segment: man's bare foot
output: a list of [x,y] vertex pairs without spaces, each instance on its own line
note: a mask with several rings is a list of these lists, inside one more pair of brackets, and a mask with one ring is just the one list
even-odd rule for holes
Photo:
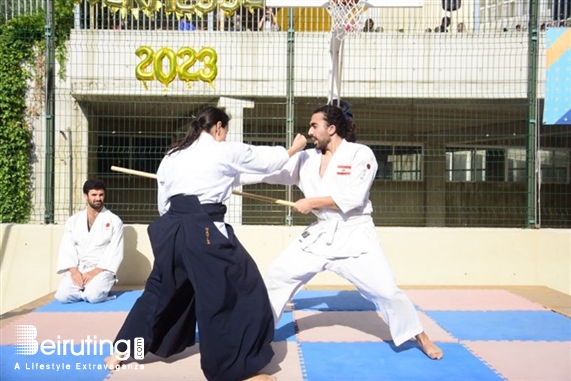
[[439,360],[443,357],[443,353],[441,349],[434,344],[428,337],[424,331],[416,336],[416,339],[420,347],[425,354],[430,358],[435,360]]
[[277,381],[277,378],[274,376],[263,374],[258,374],[245,380],[243,381]]
[[105,358],[105,364],[108,370],[113,370],[117,368],[117,366],[121,364],[121,360],[120,360],[116,357],[118,356],[112,355]]

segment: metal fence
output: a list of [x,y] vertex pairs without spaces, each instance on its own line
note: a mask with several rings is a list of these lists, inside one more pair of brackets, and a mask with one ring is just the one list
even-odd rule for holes
[[[568,1],[508,1],[465,1],[455,12],[444,11],[441,1],[427,0],[423,9],[367,9],[367,16],[375,22],[374,33],[362,33],[346,40],[344,75],[345,99],[350,103],[357,122],[358,141],[372,147],[380,166],[370,194],[377,226],[526,227],[571,228],[571,135],[569,126],[542,125],[541,120],[544,105],[545,71],[545,30],[566,24]],[[326,101],[326,92],[312,89],[318,81],[327,82],[328,73],[321,61],[328,56],[330,19],[322,8],[284,8],[276,10],[281,31],[272,34],[256,32],[263,10],[240,9],[231,18],[216,10],[202,17],[167,14],[163,7],[152,14],[130,13],[125,17],[100,3],[85,0],[75,8],[75,28],[69,43],[66,77],[56,82],[56,125],[54,145],[54,222],[59,223],[84,206],[80,186],[87,177],[99,177],[108,184],[108,206],[128,223],[148,223],[157,217],[155,184],[152,180],[111,172],[111,164],[154,173],[167,147],[184,133],[188,124],[200,109],[210,104],[234,110],[230,138],[254,144],[288,145],[294,132],[305,132],[312,110]],[[140,81],[135,88],[124,76],[111,74],[123,70],[132,73],[122,54],[127,50],[132,57],[135,46],[174,46],[179,39],[188,46],[215,46],[219,54],[220,75],[213,83],[171,85],[161,91],[146,89]],[[313,217],[294,214],[284,208],[254,201],[232,199],[229,217],[234,223],[283,225],[308,223]],[[33,221],[43,222],[46,163],[34,163],[34,202]],[[293,201],[302,196],[298,189],[262,184],[245,187],[245,191]],[[37,157],[45,157],[45,126],[40,115],[34,122]],[[451,23],[442,32],[434,33],[443,17],[450,17]],[[533,35],[539,39],[539,53],[533,50]],[[247,106],[226,105],[237,98]],[[530,10],[536,15],[530,23]]]
[[[530,0],[488,0],[464,1],[463,7],[461,1],[439,0],[425,0],[425,6],[419,9],[401,9],[369,8],[365,11],[366,17],[374,21],[370,31],[387,32],[433,32],[440,29],[442,17],[451,17],[451,25],[448,29],[455,31],[486,33],[503,33],[513,31],[526,31],[529,19]],[[153,30],[207,30],[230,31],[258,31],[259,22],[264,14],[264,9],[249,10],[242,6],[231,16],[227,16],[218,3],[212,12],[205,15],[192,14],[183,15],[168,11],[165,1],[148,1],[139,3],[134,0],[127,1],[130,9],[145,4],[161,4],[153,11],[129,12],[125,14],[110,6],[107,0],[72,0],[75,4],[75,28],[94,29]],[[571,3],[567,0],[538,0],[538,24],[546,27],[566,25],[571,15]],[[299,32],[329,31],[330,21],[326,8],[294,8],[295,30]],[[0,4],[0,21],[4,22],[14,16],[36,12],[45,7],[46,0],[3,0]],[[288,26],[287,8],[276,8],[278,23],[282,29]],[[452,12],[447,11],[441,4],[461,4],[459,8]]]
[[0,25],[13,17],[20,15],[29,14],[40,11],[43,7],[45,0],[4,0],[0,2]]

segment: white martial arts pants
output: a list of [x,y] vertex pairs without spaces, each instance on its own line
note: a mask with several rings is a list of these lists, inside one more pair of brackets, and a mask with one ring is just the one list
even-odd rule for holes
[[[92,278],[90,282],[84,287],[77,286],[72,279],[71,274],[68,270],[64,275],[55,294],[55,299],[63,303],[73,303],[82,300],[91,303],[97,303],[112,299],[107,295],[116,282],[116,275],[108,271],[103,271]],[[83,273],[90,271],[92,269],[85,269],[80,271]]]
[[[418,315],[412,303],[403,291],[398,288],[375,229],[372,223],[337,229],[331,244],[317,241],[313,244],[304,243],[303,235],[287,247],[271,265],[265,280],[274,314],[276,326],[286,305],[297,291],[318,273],[327,270],[334,272],[352,283],[363,296],[375,304],[389,327],[394,342],[397,346],[414,337],[423,331]],[[357,256],[331,258],[332,254],[342,256],[341,250],[350,250],[348,245],[358,246],[361,253]]]

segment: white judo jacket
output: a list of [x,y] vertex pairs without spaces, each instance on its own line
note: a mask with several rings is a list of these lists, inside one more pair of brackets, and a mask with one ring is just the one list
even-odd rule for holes
[[270,173],[283,167],[288,161],[289,157],[286,148],[279,146],[272,147],[262,146],[254,146],[238,142],[218,142],[210,134],[203,132],[197,140],[187,148],[165,156],[161,162],[157,172],[158,192],[158,208],[160,215],[165,214],[170,207],[170,198],[176,195],[196,195],[202,204],[215,203],[222,203],[229,199],[232,193],[232,187],[240,173],[250,173],[257,174]]
[[343,140],[333,155],[323,176],[319,177],[322,155],[318,150],[305,150],[291,157],[283,169],[265,176],[249,175],[241,175],[239,181],[240,185],[264,182],[270,184],[297,185],[307,198],[331,196],[339,209],[323,209],[311,211],[317,216],[318,221],[307,228],[300,237],[304,249],[329,258],[352,257],[367,251],[369,247],[368,239],[356,241],[349,238],[366,232],[366,237],[373,236],[368,230],[374,227],[371,216],[373,209],[369,199],[371,186],[378,168],[376,159],[371,149],[364,145]]
[[124,253],[123,222],[119,217],[104,207],[95,220],[90,230],[88,230],[88,218],[86,209],[75,214],[66,221],[63,238],[60,244],[57,272],[62,273],[73,267],[78,267],[82,271],[98,267],[116,274],[123,259]]

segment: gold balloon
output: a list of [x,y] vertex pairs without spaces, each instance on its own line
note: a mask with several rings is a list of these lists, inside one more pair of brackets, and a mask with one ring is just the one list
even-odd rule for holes
[[194,9],[196,13],[199,17],[203,17],[206,14],[216,9],[217,5],[217,1],[215,0],[197,0],[195,4],[194,5]]
[[[112,8],[127,8],[128,2],[127,0],[104,0],[103,2],[104,6],[106,6]],[[93,0],[87,0],[91,2]],[[100,1],[95,1],[98,2]]]
[[265,7],[265,1],[263,0],[242,0],[242,5],[246,8],[252,13],[253,13],[255,9],[264,9]]
[[163,3],[159,0],[135,0],[138,5],[138,9],[143,12],[149,17],[151,17],[153,12],[158,12],[161,8]]
[[200,77],[198,72],[190,72],[190,70],[197,60],[197,54],[195,50],[189,47],[184,47],[178,50],[176,55],[183,60],[182,64],[177,68],[179,80],[186,82],[189,89],[191,86],[190,81],[199,81]]
[[136,19],[138,16],[138,9],[133,7],[133,0],[103,0],[103,5],[109,7],[113,12],[120,11],[121,19],[125,19],[128,14],[132,14]]
[[155,79],[155,75],[153,70],[149,71],[146,71],[147,68],[153,64],[154,56],[154,52],[152,48],[148,46],[140,46],[134,53],[143,60],[136,66],[135,73],[137,79],[143,82],[143,85],[147,91],[148,87],[146,81],[151,81]]
[[222,0],[219,6],[221,10],[225,12],[225,16],[229,18],[233,16],[236,11],[240,8],[240,0]]
[[[172,49],[163,47],[158,50],[155,55],[153,62],[153,70],[157,80],[165,86],[165,90],[167,89],[169,84],[175,79],[177,72],[177,62],[176,55]],[[163,61],[164,57],[168,59],[168,69],[165,73],[163,70]]]
[[199,52],[197,58],[199,61],[204,63],[204,67],[199,70],[199,75],[201,80],[210,84],[214,88],[213,82],[216,77],[218,72],[217,61],[217,53],[213,48],[209,47],[203,47]]
[[177,2],[176,0],[164,0],[165,6],[165,11],[169,14],[173,12],[176,12],[176,8]]
[[[174,0],[175,9],[174,11],[178,13],[185,14],[194,14],[195,12],[195,5],[194,3],[186,4],[187,0]],[[167,4],[167,11],[169,11],[169,7]]]

